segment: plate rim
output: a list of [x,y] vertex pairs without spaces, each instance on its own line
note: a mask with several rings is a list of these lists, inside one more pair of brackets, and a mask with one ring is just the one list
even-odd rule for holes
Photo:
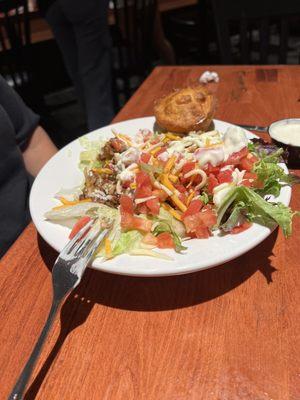
[[[183,266],[169,271],[160,271],[156,269],[153,271],[146,271],[142,269],[137,271],[124,271],[116,267],[106,267],[105,262],[95,261],[93,263],[90,267],[101,272],[106,272],[119,275],[142,277],[158,277],[180,275],[196,272],[218,266],[224,264],[245,254],[263,242],[277,227],[276,225],[273,229],[261,226],[262,229],[256,240],[251,241],[237,251],[233,251],[228,257],[225,256],[222,260],[216,261],[206,266],[197,266],[197,262],[189,262],[189,266],[185,267],[183,261]],[[36,193],[38,193],[38,188],[39,182],[45,171],[49,168],[49,164],[54,163],[56,158],[60,157],[62,152],[70,150],[79,139],[85,136],[91,136],[95,135],[102,130],[111,129],[120,124],[125,124],[140,120],[144,121],[146,120],[155,122],[155,116],[147,116],[120,121],[106,126],[78,137],[58,151],[43,167],[35,179],[30,192],[29,201],[29,207],[32,220],[38,232],[47,243],[58,252],[61,252],[61,247],[56,244],[52,239],[47,236],[41,226],[46,220],[39,221],[34,210],[34,204]],[[286,187],[286,194],[287,200],[286,204],[289,205],[291,198],[291,187]],[[219,119],[215,119],[212,121],[219,123],[234,126],[238,126],[236,125]],[[243,129],[249,134],[255,137],[259,137],[248,130]],[[283,168],[288,171],[287,167],[283,163]],[[128,257],[138,257],[136,256],[124,255]],[[143,258],[139,256],[141,260]]]

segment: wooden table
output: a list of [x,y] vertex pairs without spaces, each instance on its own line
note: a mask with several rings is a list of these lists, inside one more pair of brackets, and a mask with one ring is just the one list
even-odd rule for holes
[[[237,259],[218,267],[184,276],[148,279],[119,276],[88,270],[80,286],[66,301],[43,352],[25,399],[64,400],[278,400],[300,400],[300,290],[299,250],[300,246],[300,218],[294,220],[294,232],[292,238],[285,240],[281,232],[275,231],[259,246]],[[51,299],[51,268],[56,254],[39,236],[31,223],[0,263],[0,398],[5,399],[32,349],[49,310]],[[300,66],[270,67],[211,67],[220,73],[220,83],[212,88],[218,97],[217,118],[238,123],[269,124],[272,120],[300,115]],[[205,68],[195,67],[160,67],[154,71],[115,119],[115,121],[151,115],[154,100],[173,88],[195,83]],[[291,207],[300,210],[300,187],[293,189]]]

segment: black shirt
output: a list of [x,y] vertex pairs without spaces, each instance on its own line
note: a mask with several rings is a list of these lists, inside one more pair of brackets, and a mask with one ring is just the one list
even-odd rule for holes
[[31,135],[37,126],[40,118],[30,110],[16,93],[9,87],[4,79],[0,75],[0,257],[2,256],[28,223],[30,219],[28,205],[28,197],[32,178],[30,177],[25,168],[22,153]]
[[43,15],[45,15],[48,9],[55,1],[56,0],[39,0],[37,1],[39,12]]

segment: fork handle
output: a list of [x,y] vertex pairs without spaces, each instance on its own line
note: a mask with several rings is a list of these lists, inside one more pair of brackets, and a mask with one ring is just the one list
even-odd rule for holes
[[61,299],[54,299],[46,322],[33,350],[28,360],[11,393],[8,398],[8,400],[21,400],[22,398],[28,382],[32,373],[33,369],[40,354],[46,338],[51,328],[58,310],[61,303]]

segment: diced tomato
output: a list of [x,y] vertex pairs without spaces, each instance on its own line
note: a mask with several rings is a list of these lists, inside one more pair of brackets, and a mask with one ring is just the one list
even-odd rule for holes
[[253,154],[251,153],[250,152],[247,156],[247,158],[253,163],[257,163],[255,162],[259,161],[259,158]]
[[181,184],[174,184],[174,186],[180,193],[184,193],[186,192],[186,188]]
[[219,184],[218,180],[217,179],[213,174],[209,174],[208,181],[208,185],[207,189],[209,194],[212,194],[213,192],[214,187],[218,186]]
[[207,227],[211,228],[212,227],[217,223],[217,217],[215,213],[211,210],[209,209],[207,209],[199,213],[199,218],[203,224],[204,225]]
[[216,175],[218,174],[220,170],[220,166],[213,166],[209,163],[208,163],[205,168],[205,171],[209,174],[211,173]]
[[[182,177],[180,179],[183,184],[184,184],[190,181],[192,177],[186,178],[183,176],[187,173],[195,169],[196,163],[194,162],[188,162],[184,164],[181,171],[182,171]],[[195,179],[194,177],[193,179]]]
[[146,205],[149,209],[151,213],[151,214],[156,215],[160,214],[159,213],[160,207],[159,199],[157,197],[154,199],[148,200],[146,201]]
[[132,224],[133,226],[133,221],[134,217],[133,215],[127,212],[122,212],[122,207],[121,210],[121,228],[125,230],[129,229],[133,229]]
[[146,232],[150,232],[152,227],[152,222],[149,220],[144,219],[139,217],[135,217],[135,215],[133,218],[132,225],[131,229],[135,229],[140,230]]
[[151,186],[143,185],[141,187],[137,187],[137,189],[135,191],[135,198],[143,198],[150,197],[152,194],[152,190]]
[[190,171],[193,171],[191,170],[195,169],[195,167],[196,163],[194,162],[188,162],[184,164],[182,168],[182,171],[183,175]]
[[131,215],[128,213],[125,213],[121,214],[121,225],[122,229],[126,230],[135,229],[140,230],[145,232],[149,232],[151,231],[152,223],[150,220],[148,220],[138,217]]
[[151,186],[151,180],[149,176],[146,172],[142,171],[139,171],[136,175],[136,183],[137,187],[140,187],[144,185],[148,185]]
[[120,204],[121,214],[124,213],[128,213],[132,215],[133,215],[134,211],[134,206],[132,198],[127,195],[121,195],[120,198]]
[[183,219],[184,224],[188,233],[197,231],[196,230],[197,226],[202,225],[201,221],[199,221],[198,216],[199,213],[191,215],[189,215]]
[[237,234],[242,232],[246,230],[252,226],[252,223],[248,221],[245,221],[244,223],[238,226],[234,227],[231,231],[232,234]]
[[254,187],[257,179],[257,174],[246,171],[244,175],[243,179],[241,183],[241,185],[248,187]]
[[155,237],[152,233],[148,233],[143,237],[142,241],[143,243],[155,246],[156,248],[157,246],[157,237]]
[[188,233],[193,232],[197,232],[195,231],[201,227],[210,228],[216,224],[217,220],[217,218],[215,214],[212,210],[206,209],[206,211],[201,211],[195,214],[189,215],[184,218],[183,221],[185,225],[186,229]]
[[240,160],[248,155],[249,151],[247,147],[245,147],[239,151],[232,154],[229,157],[224,164],[225,165],[238,165],[240,162]]
[[84,216],[76,222],[71,231],[69,237],[69,239],[72,239],[91,219],[89,216]]
[[148,208],[145,203],[140,203],[142,204],[138,204],[137,207],[137,213],[142,214],[148,214]]
[[186,218],[187,216],[195,214],[199,212],[203,206],[203,204],[201,200],[199,200],[195,199],[197,200],[192,200],[186,211],[182,214],[182,219]]
[[164,190],[160,189],[156,189],[152,191],[152,195],[153,195],[157,196],[160,201],[163,202],[168,198],[168,195]]
[[218,175],[217,174],[217,179],[219,183],[219,184],[224,183],[228,183],[233,181],[232,174],[232,170],[230,169],[225,169],[227,170],[220,171]]
[[147,164],[149,161],[151,157],[152,156],[148,153],[143,153],[145,152],[141,153],[140,158],[140,162],[145,163]]
[[210,232],[208,228],[204,226],[200,226],[202,225],[198,226],[197,227],[195,231],[195,234],[198,239],[207,238],[211,237],[210,236]]
[[250,172],[253,168],[254,164],[248,157],[244,157],[244,158],[240,160],[239,167],[241,170],[245,170]]
[[160,233],[157,237],[157,244],[158,248],[175,248],[174,241],[171,234],[167,232],[162,232],[164,233]]

